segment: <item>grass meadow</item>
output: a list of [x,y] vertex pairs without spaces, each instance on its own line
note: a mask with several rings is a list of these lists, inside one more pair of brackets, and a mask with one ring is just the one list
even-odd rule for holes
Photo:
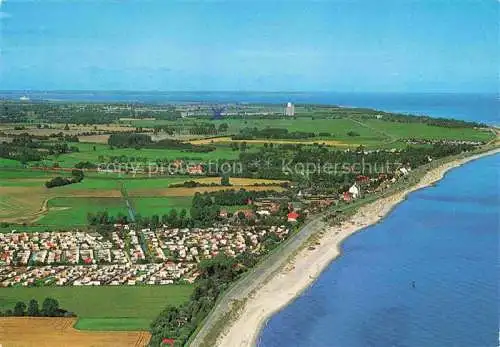
[[[223,136],[229,136],[239,133],[242,128],[287,128],[290,132],[299,131],[319,133],[324,132],[330,133],[330,136],[318,138],[335,140],[349,144],[360,144],[374,146],[397,139],[414,138],[428,139],[471,140],[486,141],[492,138],[491,134],[480,129],[466,128],[449,128],[416,123],[403,123],[372,119],[366,120],[360,120],[348,118],[339,118],[331,119],[315,117],[313,115],[309,117],[270,119],[246,118],[215,120],[209,121],[218,126],[223,123],[227,123],[229,127],[227,133],[221,134]],[[175,127],[188,127],[194,123],[192,120],[168,121],[136,120],[133,125],[144,127],[153,127],[159,124]],[[352,130],[360,135],[353,137],[346,134]]]
[[118,286],[84,287],[69,286],[65,287],[22,287],[0,288],[0,310],[12,309],[18,300],[26,303],[33,298],[38,300],[40,307],[45,297],[51,297],[57,299],[61,307],[75,313],[79,317],[75,328],[85,330],[147,330],[152,320],[168,305],[177,305],[187,302],[193,290],[193,285],[166,285],[162,286]]
[[[78,163],[82,161],[88,161],[94,163],[101,163],[100,157],[107,158],[124,156],[130,158],[138,158],[138,161],[154,162],[159,159],[166,159],[170,160],[181,159],[197,161],[203,161],[225,159],[229,160],[233,159],[237,159],[239,155],[239,151],[234,151],[227,145],[218,145],[215,151],[204,153],[188,152],[175,149],[150,149],[144,148],[140,149],[130,148],[117,148],[111,149],[109,145],[105,144],[85,143],[76,143],[75,146],[79,148],[79,152],[51,156],[45,162],[49,164],[56,162],[62,167],[68,168],[73,167]],[[254,150],[256,146],[253,149],[249,147],[249,151]]]
[[128,215],[126,204],[122,198],[110,198],[102,197],[98,198],[86,197],[60,197],[56,198],[53,198],[48,201],[48,212],[35,223],[46,226],[57,226],[61,227],[66,226],[70,226],[87,225],[87,214],[100,212],[106,210],[109,215],[113,215],[115,216],[119,214],[126,216]]
[[168,214],[170,210],[175,209],[179,212],[184,208],[186,209],[189,216],[189,211],[191,207],[192,197],[188,196],[182,197],[134,197],[130,200],[136,212],[144,216],[159,215]]

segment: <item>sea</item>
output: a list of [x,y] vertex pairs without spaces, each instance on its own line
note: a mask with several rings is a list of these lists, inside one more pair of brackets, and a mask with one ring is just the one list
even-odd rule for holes
[[500,209],[499,186],[500,154],[477,160],[448,172],[443,180],[432,186],[413,193],[378,224],[367,228],[345,240],[341,247],[342,255],[328,266],[315,283],[293,302],[272,317],[264,326],[258,341],[259,347],[303,346],[374,347],[491,347],[499,345],[499,213]]
[[[477,160],[450,171],[436,184],[413,193],[378,224],[366,228],[342,242],[342,255],[330,264],[314,283],[295,300],[268,320],[260,333],[258,347],[307,346],[316,347],[488,347],[499,346],[499,299],[500,199],[499,190],[500,154]],[[210,103],[308,103],[373,108],[386,111],[437,117],[447,117],[499,125],[500,100],[497,94],[471,94],[291,93],[197,92],[54,92],[0,91],[0,99],[18,99],[24,95],[33,100],[103,102],[132,102],[155,103],[191,102]]]

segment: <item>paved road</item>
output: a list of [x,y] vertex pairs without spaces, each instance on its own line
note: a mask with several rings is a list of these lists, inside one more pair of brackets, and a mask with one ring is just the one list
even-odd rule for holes
[[282,247],[252,269],[240,280],[235,283],[225,294],[220,300],[218,304],[207,318],[206,322],[193,340],[190,346],[200,346],[215,323],[229,311],[231,302],[235,300],[239,300],[247,298],[253,290],[259,287],[259,285],[276,272],[286,263],[288,256],[301,247],[304,242],[314,233],[324,228],[326,225],[322,220],[324,214],[320,214],[313,219],[307,222],[301,230],[283,243]]

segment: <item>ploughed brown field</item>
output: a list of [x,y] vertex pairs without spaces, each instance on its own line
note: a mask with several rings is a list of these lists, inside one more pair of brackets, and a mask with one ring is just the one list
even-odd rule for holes
[[2,317],[0,320],[0,344],[4,347],[50,347],[57,347],[61,346],[70,347],[86,347],[91,346],[95,347],[122,346],[133,346],[135,347],[146,346],[150,338],[149,332],[94,332],[80,331],[73,328],[76,318],[11,317]]
[[109,139],[110,135],[82,135],[84,136],[79,136],[78,138],[80,142],[91,143],[107,144]]

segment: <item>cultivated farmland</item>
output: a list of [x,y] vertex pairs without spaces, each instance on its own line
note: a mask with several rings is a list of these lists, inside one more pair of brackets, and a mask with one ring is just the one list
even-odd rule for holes
[[[115,174],[111,175],[88,173],[82,182],[65,186],[48,189],[43,185],[46,181],[59,175],[68,176],[68,172],[47,171],[23,169],[11,170],[0,172],[0,222],[21,223],[26,223],[30,226],[39,226],[33,230],[42,230],[53,228],[60,229],[73,226],[87,226],[87,214],[107,210],[109,215],[128,215],[128,211],[122,192],[122,186],[131,198],[131,202],[135,211],[141,215],[164,214],[174,208],[180,210],[184,208],[188,211],[191,206],[191,198],[197,192],[208,192],[231,189],[237,190],[242,189],[258,191],[267,190],[283,191],[283,188],[279,185],[287,181],[262,179],[240,178],[230,178],[231,186],[220,186],[220,177],[194,177],[190,176],[146,177],[129,178],[130,176],[120,177]],[[193,181],[203,184],[214,184],[214,186],[206,186],[190,188],[182,187],[170,187],[171,184],[179,184],[188,181]],[[16,229],[25,231],[25,226]]]
[[20,317],[2,317],[0,320],[0,340],[3,346],[44,346],[49,347],[70,346],[74,347],[99,346],[130,346],[139,347],[146,346],[150,338],[150,333],[143,331],[134,332],[134,331],[111,332],[107,331],[97,332],[80,331],[73,328],[76,318]]
[[[0,310],[12,309],[17,301],[27,302],[33,298],[37,299],[40,304],[47,297],[57,298],[61,307],[77,314],[78,318],[76,328],[88,330],[147,330],[150,322],[167,305],[177,305],[187,301],[192,291],[192,285],[160,285],[158,286],[119,286],[85,287],[70,286],[66,287],[56,287],[0,288]],[[105,323],[105,329],[100,326]]]

